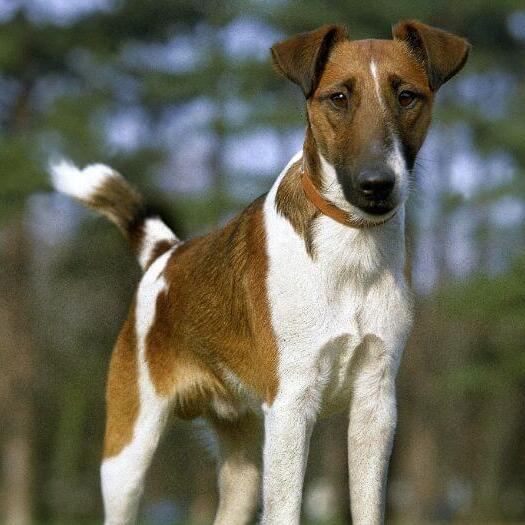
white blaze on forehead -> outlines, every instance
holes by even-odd
[[[377,66],[376,62],[372,59],[370,63],[370,69],[371,75],[374,81],[374,83],[376,95],[380,104],[383,109],[385,109],[385,105],[381,93],[378,74],[377,70]]]

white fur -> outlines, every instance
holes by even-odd
[[[167,241],[177,243],[178,239],[170,228],[159,218],[154,217],[146,219],[144,226],[144,235],[139,255],[139,262],[142,268],[145,268],[150,260],[156,245],[159,241]]]
[[[102,489],[105,511],[105,525],[126,525],[134,522],[143,486],[144,477],[166,422],[169,406],[169,400],[158,395],[150,378],[145,356],[145,340],[155,318],[157,296],[166,289],[167,284],[162,274],[172,252],[170,249],[157,259],[154,262],[144,275],[138,288],[136,308],[136,324],[138,371],[140,406],[138,417],[135,423],[132,440],[118,455],[103,461],[101,468]]]
[[[96,164],[90,165],[81,170],[68,160],[63,159],[55,163],[52,163],[49,168],[53,185],[56,190],[79,200],[84,201],[88,200],[98,192],[98,191],[109,178],[118,178],[123,180],[122,176],[109,167],[103,164]]]
[[[370,66],[370,70],[372,77],[374,81],[375,92],[379,102],[383,110],[385,110],[386,106],[383,98],[381,92],[378,75],[377,70],[377,65],[375,61],[371,59]]]
[[[223,428],[218,432],[219,442],[219,459],[218,472],[219,504],[213,525],[245,525],[251,522],[251,518],[257,505],[260,487],[261,451],[263,438],[260,421],[250,416],[237,420],[235,426],[230,429]],[[242,428],[242,432],[238,431]]]
[[[311,429],[318,414],[325,414],[349,405],[353,393],[349,434],[356,450],[350,452],[350,472],[356,484],[366,488],[355,492],[352,502],[355,523],[374,525],[380,523],[384,501],[383,488],[395,418],[395,403],[391,387],[410,322],[410,301],[403,275],[404,253],[404,207],[387,224],[367,229],[355,229],[344,226],[325,216],[320,216],[314,225],[314,259],[306,251],[303,239],[296,234],[291,224],[275,211],[275,193],[287,169],[286,167],[267,197],[264,209],[269,263],[267,284],[273,326],[278,346],[279,391],[271,407],[266,408],[264,464],[264,505],[263,524],[299,524],[302,487]],[[378,423],[365,430],[365,419],[371,412]],[[359,353],[373,351],[376,358],[360,360],[356,354],[359,348]],[[374,446],[366,447],[366,440],[359,439],[367,431]]]
[[[395,190],[397,193],[397,197],[400,202],[405,202],[408,196],[409,188],[409,175],[404,157],[401,151],[400,141],[393,130],[391,133],[392,142],[393,146],[387,158],[387,163],[394,173],[396,178]]]

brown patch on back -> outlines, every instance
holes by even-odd
[[[117,340],[112,356],[109,369],[106,396],[107,412],[106,416],[107,420],[103,451],[103,457],[107,458],[118,455],[121,450],[132,440],[134,425],[138,416],[140,403],[138,384],[137,348],[135,326],[135,301],[133,301],[128,318],[125,322]]]
[[[266,241],[263,217],[264,197],[260,197],[242,213],[221,229],[201,238],[193,239],[182,245],[173,253],[163,274],[170,289],[158,295],[155,320],[146,340],[146,356],[151,378],[158,393],[165,396],[174,396],[177,411],[181,417],[193,417],[207,410],[207,404],[213,399],[229,399],[231,394],[223,382],[224,369],[231,371],[249,388],[271,404],[277,392],[277,348],[271,324],[266,285],[267,268]]]
[[[313,221],[319,214],[311,202],[306,198],[301,180],[302,172],[301,173],[302,160],[299,160],[291,166],[283,178],[276,192],[275,203],[277,211],[291,223],[296,233],[304,239],[307,252],[312,257],[314,257],[313,249],[313,236],[312,225]]]

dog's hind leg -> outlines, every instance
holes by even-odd
[[[101,467],[101,479],[106,525],[127,525],[135,522],[137,512],[145,475],[166,422],[169,408],[168,400],[157,395],[148,379],[142,377],[133,342],[132,329],[125,325],[113,354],[109,374],[107,392],[107,419],[103,461]]]
[[[103,461],[101,467],[101,477],[106,525],[125,525],[134,523],[142,490],[144,478],[167,420],[171,405],[169,397],[159,395],[151,379],[146,357],[146,338],[152,329],[156,313],[157,297],[165,290],[166,284],[159,272],[167,256],[163,256],[154,263],[141,282],[135,301],[128,318],[120,334],[111,361],[107,389],[107,419]]]
[[[262,424],[254,414],[247,414],[234,421],[230,421],[215,419],[211,420],[212,425],[216,432],[219,448],[218,475],[219,505],[213,525],[245,525],[250,523],[256,508],[259,496],[260,484],[260,475],[262,459]]]

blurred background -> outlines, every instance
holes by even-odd
[[[258,0],[207,1],[171,0],[0,0],[0,522],[10,525],[100,523],[98,468],[103,433],[105,376],[112,347],[141,272],[115,228],[66,199],[51,192],[45,171],[49,157],[64,153],[80,164],[103,160],[121,171],[160,207],[177,233],[184,238],[218,226],[267,189],[290,157],[302,146],[304,117],[300,90],[272,72],[268,50],[273,41],[327,22],[346,23],[352,37],[390,38],[390,26],[401,18],[414,17],[468,37],[474,46],[466,69],[440,91],[432,130],[418,160],[417,183],[409,209],[417,319],[399,376],[399,423],[387,497],[390,523],[468,522],[477,523],[525,522],[525,4],[520,0],[393,1],[389,2]],[[193,424],[175,422],[166,434],[149,474],[141,514],[144,523],[211,523],[216,500],[214,467],[203,432]],[[315,433],[305,487],[304,516],[313,523],[348,524],[345,414],[320,423]]]

